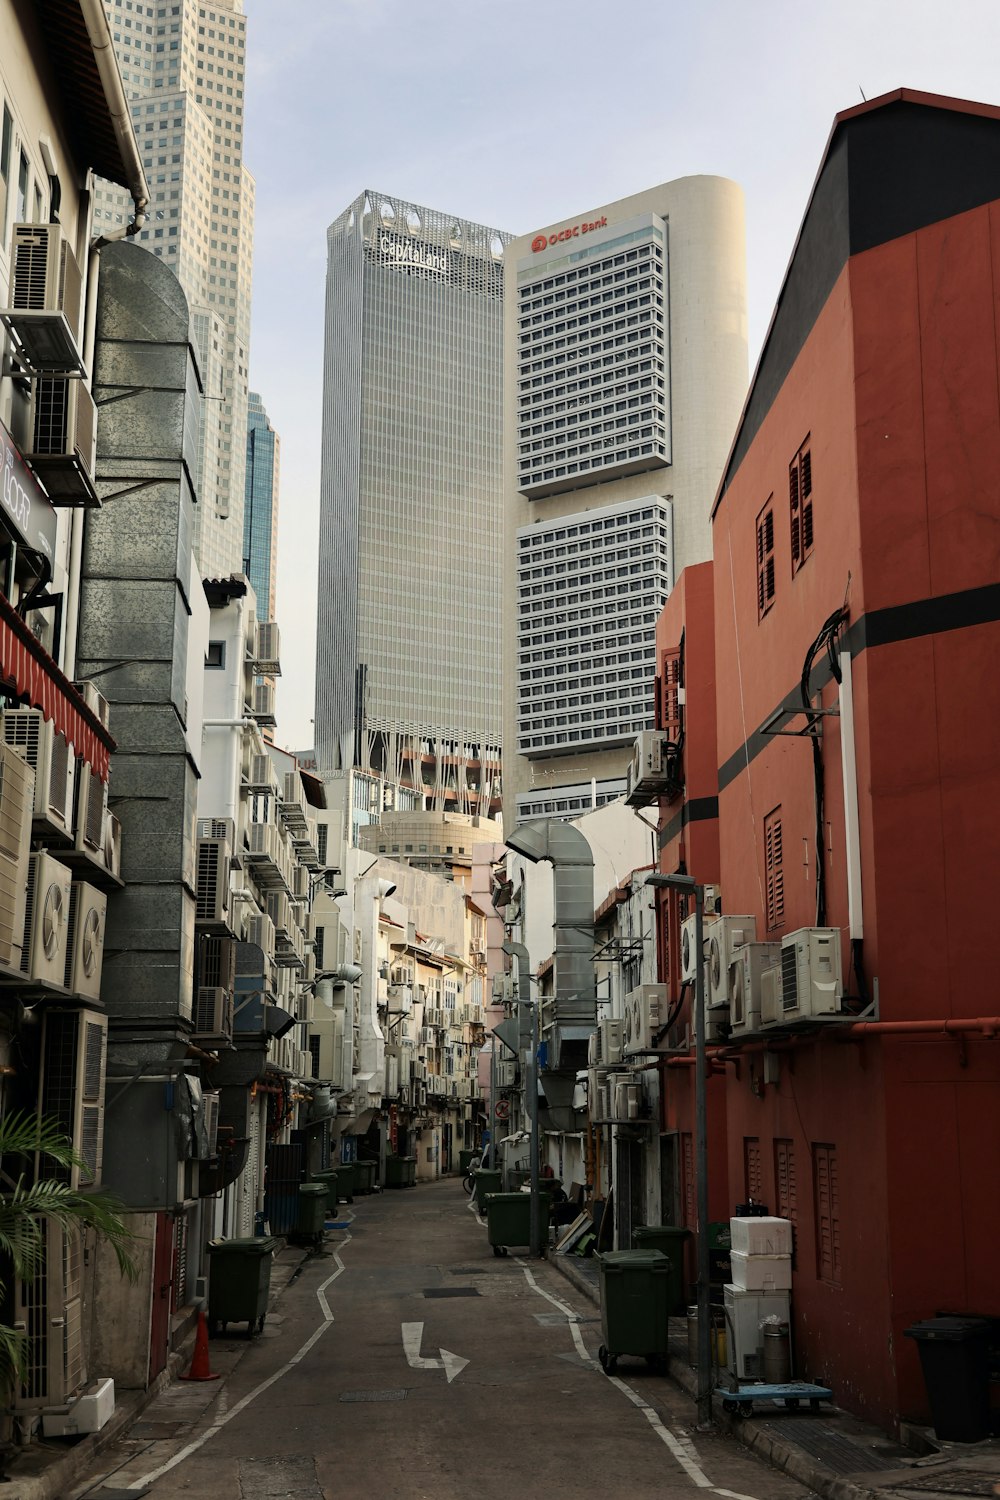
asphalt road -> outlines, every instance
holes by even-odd
[[[356,1200],[349,1229],[328,1232],[324,1255],[313,1258],[282,1294],[259,1339],[225,1336],[211,1342],[211,1366],[225,1377],[220,1382],[174,1386],[150,1405],[128,1438],[103,1454],[98,1465],[72,1492],[72,1500],[110,1500],[109,1491],[171,1500],[340,1500],[353,1496],[387,1500],[579,1500],[668,1500],[702,1494],[772,1500],[806,1496],[804,1486],[766,1467],[728,1436],[694,1432],[694,1405],[678,1389],[639,1360],[622,1358],[614,1380],[602,1374],[595,1355],[601,1340],[597,1312],[549,1263],[495,1257],[456,1177],[435,1184]]]

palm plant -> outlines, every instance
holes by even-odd
[[[121,1215],[121,1205],[104,1193],[80,1193],[55,1176],[31,1182],[27,1166],[37,1156],[50,1163],[58,1173],[86,1167],[86,1163],[75,1153],[59,1123],[24,1112],[14,1112],[0,1119],[0,1306],[4,1302],[7,1288],[2,1278],[5,1273],[29,1284],[44,1267],[47,1223],[55,1222],[68,1232],[90,1229],[111,1244],[123,1276],[135,1282],[138,1270],[127,1248],[132,1236]],[[8,1391],[22,1376],[26,1343],[24,1332],[0,1322],[0,1392]]]

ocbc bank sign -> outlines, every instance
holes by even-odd
[[[560,243],[568,241],[603,228],[607,226],[607,217],[602,215],[599,219],[580,223],[549,235],[541,234],[535,236],[532,241],[532,250],[536,253]]]

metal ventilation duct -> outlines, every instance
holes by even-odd
[[[549,819],[537,819],[518,825],[506,841],[508,847],[534,862],[548,860],[554,867],[554,911],[553,940],[555,1003],[545,1087],[551,1105],[564,1103],[552,1094],[560,1092],[551,1072],[573,1074],[587,1064],[587,1040],[596,1027],[596,992],[594,966],[594,930],[593,853],[584,835],[571,824]],[[568,1079],[571,1099],[574,1078]]]

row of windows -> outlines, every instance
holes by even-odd
[[[648,457],[655,463],[667,463],[665,443],[648,442],[635,447],[607,453],[600,462],[571,462],[533,473],[528,481],[521,483],[522,490],[578,476],[583,476]]]
[[[561,732],[553,731],[531,735],[518,735],[518,753],[529,756],[533,751],[547,750],[554,754],[557,748],[572,744],[578,748],[586,746],[597,748],[613,741],[618,743],[625,739],[633,737],[646,727],[646,720],[640,716],[605,725],[599,730],[595,727],[592,732],[582,727]]]
[[[603,518],[597,518],[576,522],[568,526],[535,529],[518,537],[518,547],[522,555],[538,547],[613,530],[620,530],[627,526],[631,530],[637,522],[650,522],[660,513],[650,508],[637,512],[633,510],[616,513]],[[642,531],[642,535],[651,534],[648,528]]]
[[[662,254],[658,245],[651,243],[632,250],[585,263],[549,278],[532,282],[521,291],[521,298],[553,291],[557,287],[571,287],[582,280],[589,280],[600,274],[605,274],[608,267],[628,266],[643,258],[648,258],[651,249],[658,260]]]
[[[525,378],[536,376],[547,370],[560,370],[560,379],[568,379],[597,370],[613,368],[626,358],[635,361],[648,359],[649,363],[636,365],[637,370],[653,369],[653,358],[663,361],[663,339],[659,326],[651,326],[651,319],[635,320],[631,331],[606,339],[598,340],[575,349],[572,354],[548,355],[538,359],[526,359],[519,365],[519,380],[522,386]],[[562,348],[565,342],[554,347]],[[602,358],[595,358],[603,351]]]
[[[791,573],[793,578],[812,554],[814,542],[813,490],[812,484],[810,439],[807,438],[789,465],[789,526]],[[757,516],[755,526],[757,600],[758,619],[762,620],[774,603],[777,590],[775,504],[773,494]]]
[[[595,334],[634,325],[642,320],[640,312],[647,309],[646,321],[655,309],[662,308],[662,298],[651,291],[622,300],[615,300],[592,312],[583,312],[565,316],[562,321],[538,318],[539,328],[520,332],[519,341],[522,360],[553,348],[572,346]]]

